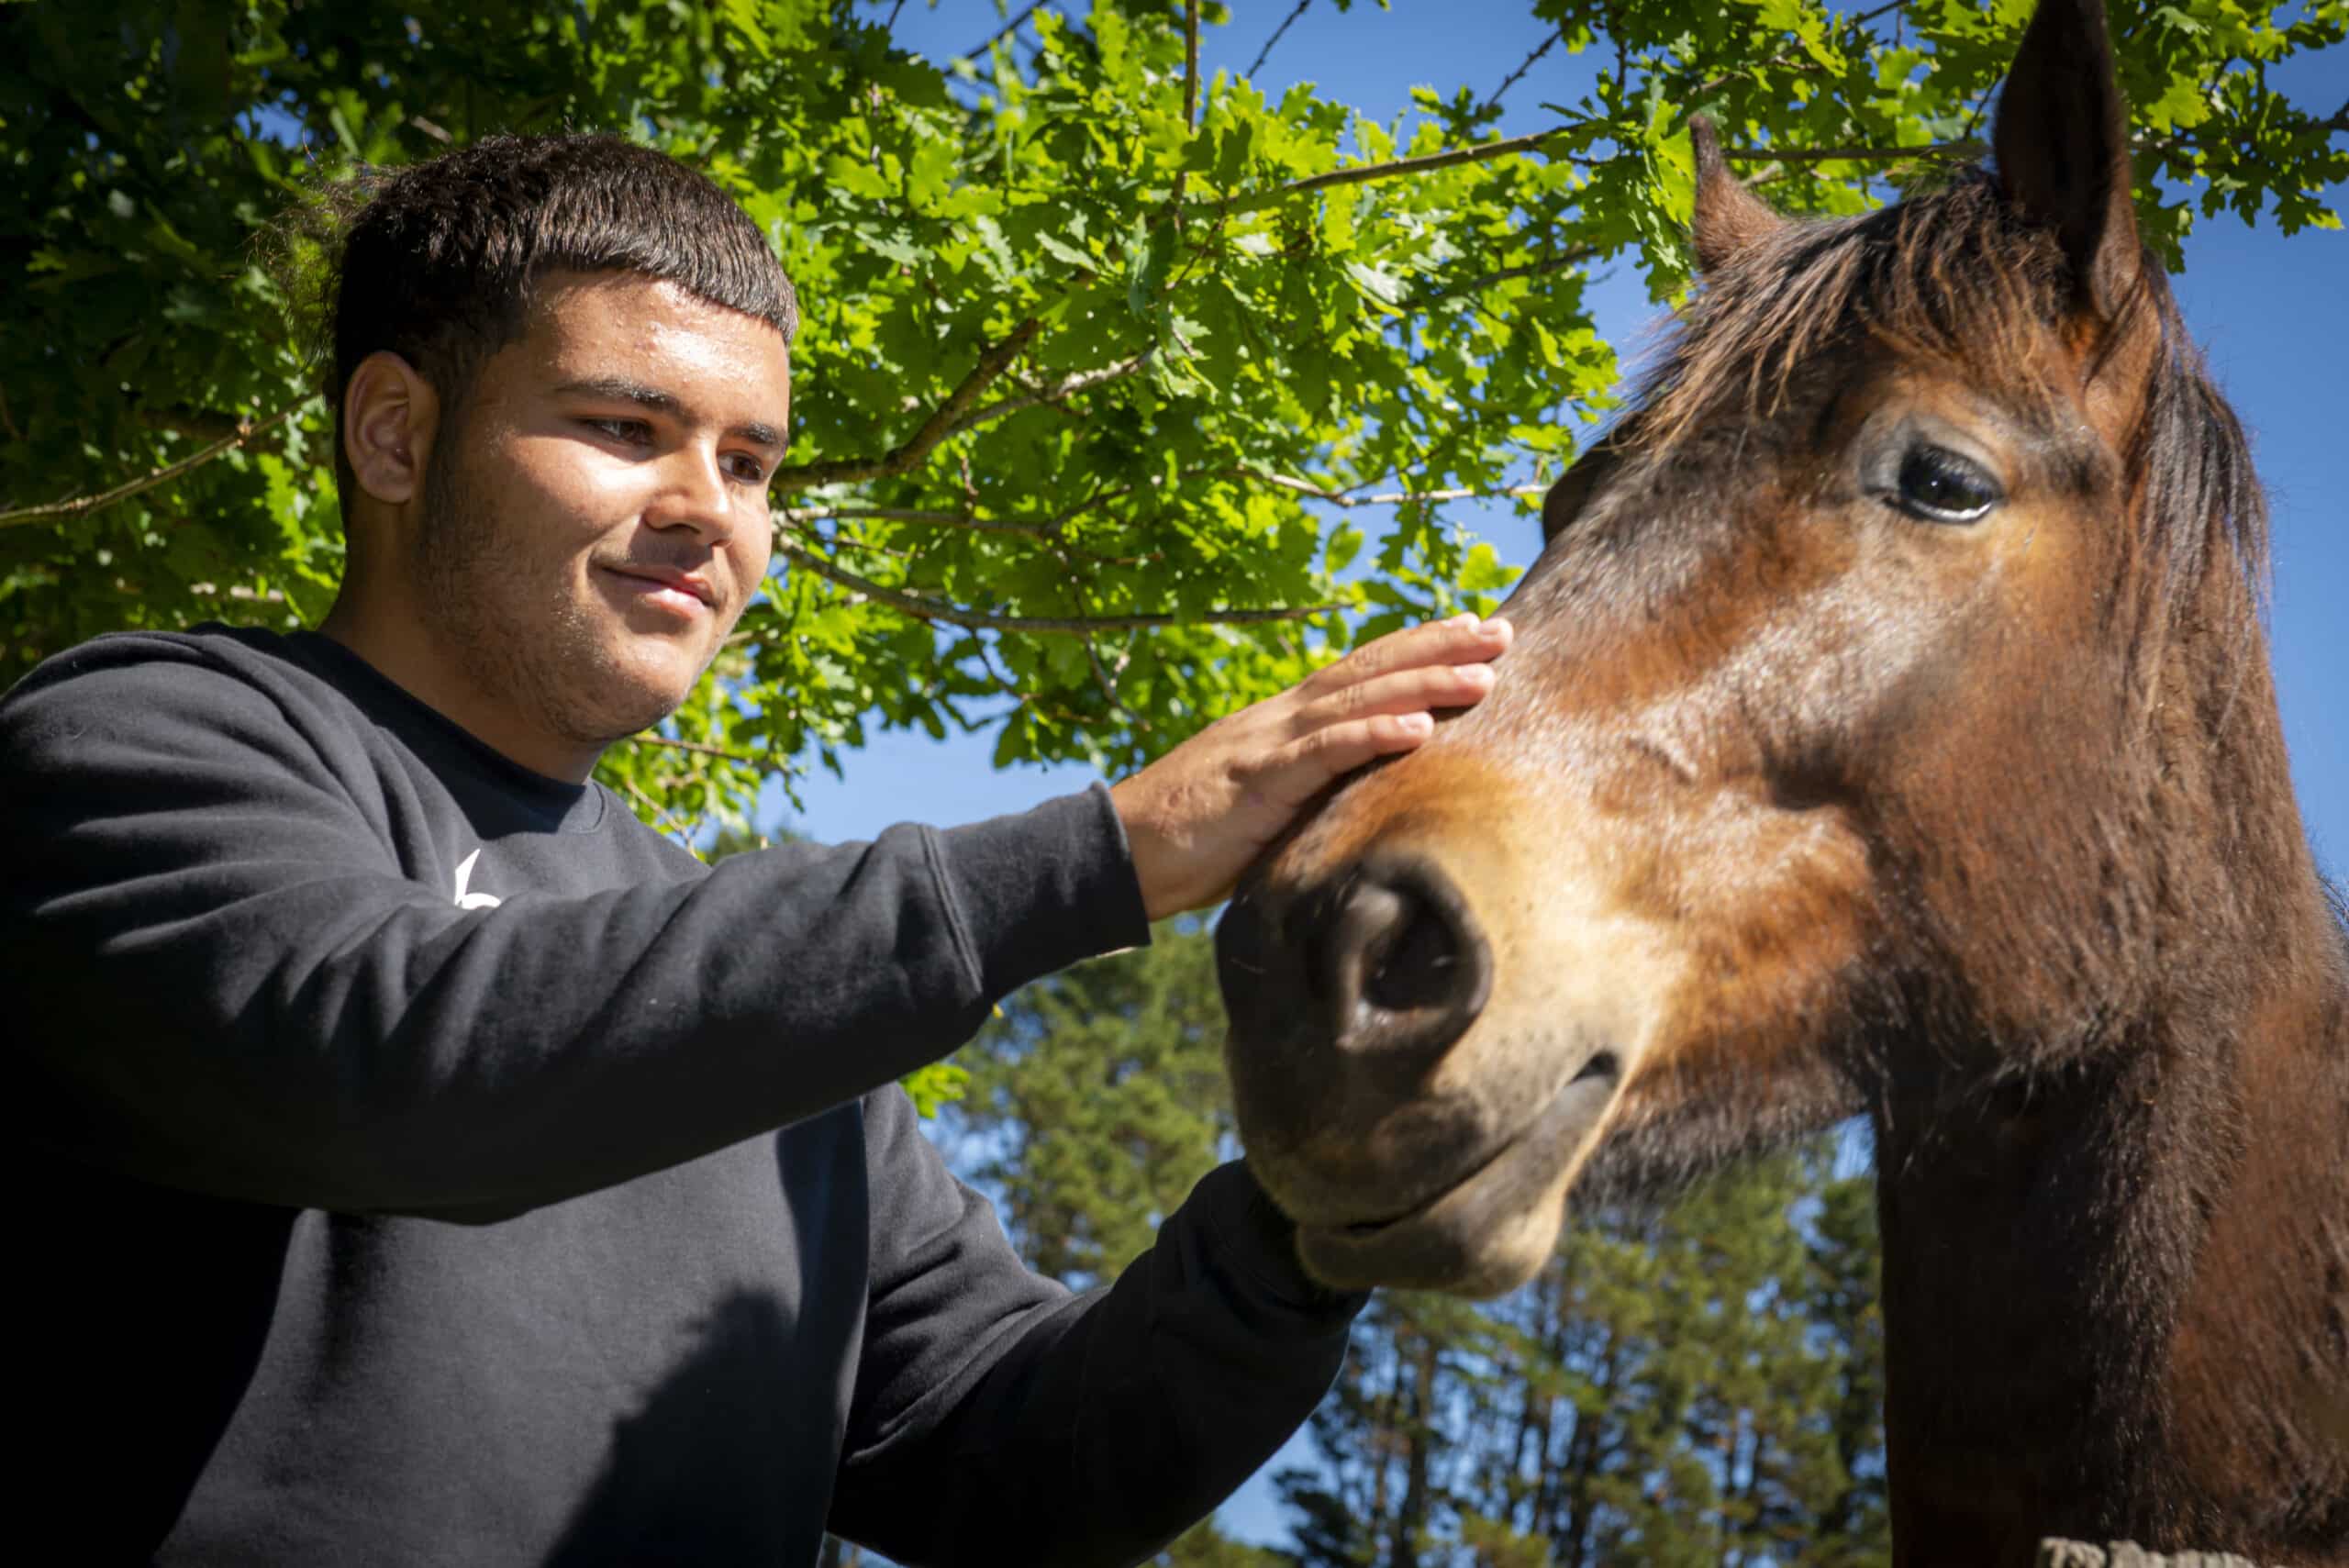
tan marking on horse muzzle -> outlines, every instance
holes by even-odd
[[[1556,1237],[1564,1191],[1687,973],[1667,926],[1646,913],[1631,887],[1644,861],[1572,800],[1537,798],[1538,780],[1439,751],[1364,780],[1244,887],[1219,933],[1219,962],[1232,1023],[1229,1059],[1243,1137],[1260,1180],[1303,1227],[1308,1264],[1330,1280],[1500,1289],[1537,1266]],[[1400,918],[1383,894],[1365,913],[1362,884],[1413,889],[1416,921],[1444,927],[1401,939],[1409,962],[1442,963],[1450,973],[1379,974],[1395,951],[1373,947]],[[1389,1006],[1421,995],[1434,1000],[1419,1010]]]
[[[1249,880],[1219,932],[1219,963],[1232,1025],[1227,1054],[1242,1137],[1260,1181],[1300,1226],[1300,1253],[1315,1274],[1334,1285],[1405,1285],[1487,1296],[1529,1278],[1553,1248],[1572,1184],[1617,1131],[1719,1106],[1725,1120],[1748,1073],[1811,1043],[1834,984],[1862,943],[1866,855],[1838,808],[1786,803],[1756,778],[1724,777],[1723,751],[1680,740],[1651,713],[1606,726],[1551,715],[1542,769],[1503,758],[1465,726],[1352,785]],[[1420,973],[1370,979],[1395,951],[1448,961],[1459,982]],[[1443,927],[1389,947],[1407,905]],[[1361,883],[1409,890],[1364,900]],[[1383,1001],[1430,997],[1415,1014]]]

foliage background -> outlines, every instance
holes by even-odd
[[[1731,1173],[1659,1212],[1609,1210],[1578,1216],[1552,1262],[1530,1285],[1496,1303],[1382,1292],[1359,1321],[1337,1388],[1312,1418],[1310,1454],[1275,1466],[1276,1525],[1292,1544],[1275,1551],[1208,1522],[1161,1556],[1167,1568],[1573,1568],[1631,1562],[1663,1565],[1787,1562],[1848,1568],[1887,1562],[1873,1182],[1832,1136]],[[958,1058],[971,1072],[970,1094],[941,1116],[941,1137],[958,1164],[994,1195],[1015,1243],[1030,1264],[1079,1288],[1113,1277],[1208,1168],[1235,1151],[1210,937],[1198,924],[1162,925],[1151,948],[1090,962],[1027,988]],[[835,1564],[872,1561],[836,1545]]]
[[[1531,529],[1512,521],[1610,405],[1622,363],[1598,302],[1627,279],[1655,301],[1685,286],[1686,113],[1709,107],[1778,206],[1847,212],[1969,155],[2028,4],[1938,0],[1837,11],[1801,0],[1529,4],[1535,40],[1470,90],[1421,91],[1392,117],[1278,72],[1186,68],[1186,7],[1126,0],[1072,15],[804,0],[370,6],[290,0],[38,0],[0,8],[0,683],[83,635],[210,617],[315,621],[331,591],[340,548],[300,307],[255,248],[265,222],[315,184],[497,129],[619,127],[705,163],[769,227],[809,303],[777,528],[788,553],[715,683],[658,738],[615,751],[606,773],[651,820],[737,843],[763,781],[795,784],[894,731],[976,739],[995,759],[1125,767],[1381,626],[1497,595]],[[1598,1215],[1530,1290],[1488,1307],[1384,1297],[1279,1504],[1297,1561],[1331,1563],[1659,1561],[1881,1560],[1870,1218],[1852,1172],[1808,1148],[1657,1216]],[[1041,1267],[1080,1282],[1113,1269],[1229,1139],[1210,1042],[1221,1027],[1192,938],[1021,997],[964,1061],[972,1094],[942,1128]],[[2193,224],[2332,228],[2349,160],[2343,4],[2122,3],[2113,9],[2138,124],[2141,217],[2175,261]],[[1246,55],[1299,8],[1201,8],[1208,60]],[[1207,1529],[1171,1560],[1258,1568],[1274,1558]],[[1290,39],[1378,19],[1325,0]]]
[[[893,48],[889,9],[841,0],[330,3],[301,0],[39,0],[0,8],[0,266],[13,316],[0,367],[0,680],[98,630],[217,617],[316,620],[332,590],[340,546],[300,292],[274,277],[256,236],[316,184],[501,129],[621,128],[707,167],[772,233],[806,300],[791,457],[776,481],[779,569],[711,683],[661,736],[614,749],[606,774],[651,817],[694,827],[744,819],[761,779],[835,761],[878,728],[992,731],[995,758],[1129,766],[1366,634],[1463,603],[1489,606],[1512,573],[1453,509],[1499,494],[1527,507],[1610,403],[1620,367],[1587,302],[1593,268],[1632,267],[1660,301],[1687,285],[1687,113],[1712,112],[1751,177],[1789,210],[1853,211],[1978,151],[1985,112],[2029,0],[1913,0],[1840,14],[1806,0],[1536,0],[1552,47],[1593,56],[1587,92],[1543,107],[1537,133],[1496,137],[1506,93],[1420,91],[1393,121],[1368,119],[1301,83],[1268,97],[1242,72],[1198,71],[1190,36],[1227,20],[1220,6],[1107,0],[1077,18],[1033,6],[944,60]],[[2167,251],[2197,217],[2335,227],[2322,193],[2349,172],[2349,106],[2299,104],[2270,84],[2270,65],[2339,42],[2349,3],[2125,2],[2114,13],[2138,127],[2141,215]],[[1377,498],[1404,497],[1373,550],[1351,514]]]

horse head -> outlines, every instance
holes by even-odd
[[[1298,1223],[1306,1264],[1329,1283],[1495,1294],[1528,1278],[1552,1253],[1570,1195],[1658,1187],[1747,1149],[1887,1103],[1907,1078],[1998,1080],[2022,1041],[2041,1067],[2086,1055],[2164,976],[2136,961],[2174,884],[2138,851],[2176,768],[2208,768],[2198,740],[2259,654],[2250,578],[2262,515],[2239,430],[2198,366],[2135,227],[2125,115],[2097,0],[2047,0],[2031,24],[1996,119],[1996,163],[1866,217],[1815,223],[1782,219],[1733,177],[1700,118],[1693,236],[1703,280],[1638,407],[1570,468],[1543,506],[1544,550],[1502,610],[1519,634],[1484,705],[1448,719],[1423,749],[1350,782],[1243,883],[1218,934],[1240,1129],[1260,1180]],[[2211,636],[2238,639],[2221,670],[2202,655]]]

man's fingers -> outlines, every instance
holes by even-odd
[[[1377,758],[1415,749],[1433,733],[1433,718],[1425,711],[1378,715],[1326,726],[1282,749],[1256,782],[1263,794],[1293,809],[1339,776]]]
[[[1497,619],[1481,619],[1471,613],[1429,623],[1386,635],[1357,649],[1307,681],[1300,689],[1316,698],[1399,670],[1436,665],[1483,662],[1495,657],[1507,647],[1512,633],[1508,622]]]
[[[1311,699],[1295,714],[1292,732],[1301,737],[1340,722],[1380,715],[1391,715],[1469,706],[1491,692],[1497,675],[1489,662],[1459,664],[1443,663],[1396,671],[1338,689],[1330,695]]]

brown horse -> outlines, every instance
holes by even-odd
[[[2239,427],[2204,373],[2134,227],[2125,117],[2098,0],[2044,0],[2010,73],[1996,123],[1995,165],[1867,217],[1784,221],[1731,178],[1700,123],[1695,242],[1705,282],[1642,402],[1547,498],[1544,551],[1505,610],[1519,630],[1493,695],[1415,752],[1343,787],[1245,884],[1219,931],[1242,1138],[1314,1273],[1331,1283],[1494,1294],[1524,1280],[1552,1253],[1568,1198],[1661,1190],[1741,1151],[1864,1111],[1872,1120],[1879,1174],[1893,1524],[1903,1563],[2026,1563],[2043,1534],[2238,1551],[2266,1561],[2349,1564],[2349,938],[2310,855],[2291,793],[2259,617],[2265,515]]]

